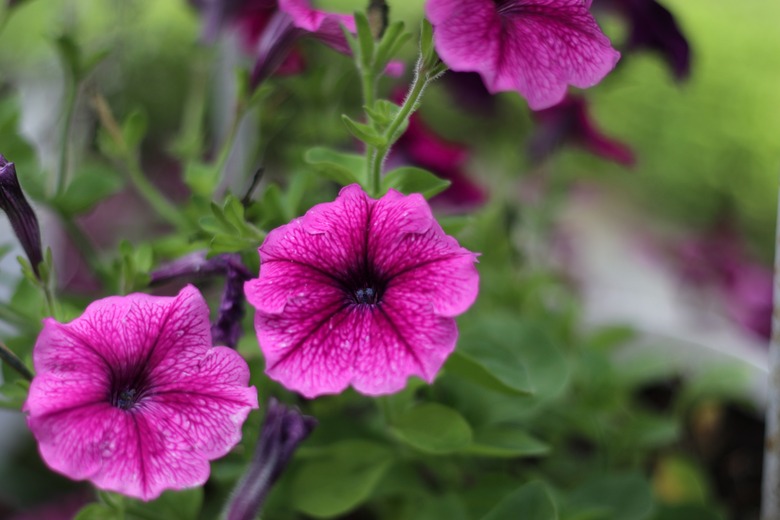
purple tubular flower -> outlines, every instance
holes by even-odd
[[[25,197],[18,180],[14,163],[8,162],[4,156],[0,155],[0,207],[7,215],[15,234],[20,242],[33,269],[38,275],[38,265],[43,261],[40,230],[39,224],[35,213]]]
[[[627,45],[629,50],[640,49],[647,49],[660,53],[672,69],[678,81],[686,80],[690,72],[690,46],[670,11],[654,0],[596,0],[595,8],[603,8],[615,11],[623,15],[631,26]]]
[[[246,363],[233,349],[212,346],[206,303],[195,287],[187,286],[175,297],[154,297],[142,294],[106,298],[91,303],[80,317],[65,325],[48,318],[32,352],[36,374],[23,409],[44,461],[53,469],[75,480],[88,479],[97,487],[145,500],[154,499],[167,489],[180,489],[202,485],[209,476],[209,461],[224,456],[241,439],[241,426],[251,409],[258,408],[256,388],[248,387],[249,371]]]
[[[357,184],[343,188],[335,201],[314,206],[303,216],[270,232],[259,250],[261,260],[260,277],[247,282],[245,289],[248,301],[256,308],[255,327],[266,362],[267,375],[307,397],[342,392],[350,383],[357,391],[370,395],[389,394],[403,388],[409,375],[417,375],[430,383],[455,346],[458,333],[454,317],[466,311],[478,294],[477,255],[459,246],[456,240],[444,233],[421,194],[405,196],[393,189],[379,200],[370,199]]]
[[[189,278],[226,275],[225,287],[220,304],[218,317],[211,329],[214,344],[225,345],[234,349],[243,333],[241,321],[244,315],[244,303],[243,284],[252,277],[251,273],[244,267],[239,254],[221,254],[208,259],[206,251],[197,251],[160,267],[151,274],[151,285],[158,284],[181,278]]]
[[[226,520],[252,520],[258,517],[268,492],[280,476],[300,443],[307,438],[318,423],[313,417],[303,415],[297,410],[288,408],[271,397],[255,452],[249,467],[236,487],[228,504]]]
[[[536,128],[528,143],[528,150],[531,161],[535,164],[541,163],[564,145],[569,144],[582,148],[593,154],[626,166],[632,166],[635,162],[635,156],[630,147],[601,133],[590,118],[587,100],[580,96],[569,95],[559,104],[547,109],[535,112]]]
[[[247,273],[230,268],[227,272],[226,281],[219,308],[217,320],[213,324],[211,330],[214,344],[222,344],[235,349],[243,333],[241,321],[245,314],[245,300],[243,288],[245,283],[252,277]]]
[[[617,63],[620,53],[613,49],[608,38],[603,34],[589,11],[591,0],[427,0],[425,13],[435,29],[434,44],[439,56],[451,70],[478,72],[490,92],[516,91],[526,98],[531,108],[537,110],[549,107],[561,101],[569,84],[584,89],[598,83]]]

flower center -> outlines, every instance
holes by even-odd
[[[109,401],[111,405],[122,410],[129,410],[135,407],[147,394],[147,390],[148,386],[144,372],[131,371],[129,374],[116,373],[112,374],[113,379],[109,393]]]
[[[119,408],[123,410],[128,410],[133,407],[136,401],[137,391],[134,389],[130,388],[121,391],[113,396],[112,401],[112,405]]]
[[[377,304],[379,300],[379,296],[378,291],[371,287],[367,287],[365,288],[357,289],[354,295],[356,303],[361,304],[367,304],[372,305]]]

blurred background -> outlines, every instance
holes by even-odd
[[[679,422],[655,431],[652,462],[643,463],[661,507],[685,513],[688,504],[703,504],[701,516],[656,516],[669,518],[757,518],[771,307],[780,142],[780,4],[770,0],[666,0],[660,3],[672,18],[630,9],[631,1],[594,0],[594,14],[623,56],[615,71],[593,89],[576,93],[565,109],[533,114],[515,93],[489,97],[473,76],[451,73],[430,89],[408,140],[399,142],[397,160],[418,163],[453,181],[453,187],[433,201],[446,225],[465,226],[462,241],[483,252],[481,309],[486,313],[499,298],[506,275],[496,244],[505,239],[527,293],[528,315],[553,313],[595,342],[620,344],[620,348],[604,348],[612,376],[647,407]],[[6,3],[0,35],[0,152],[16,163],[22,185],[37,204],[45,244],[53,248],[61,288],[88,302],[99,287],[54,214],[42,201],[49,173],[57,168],[66,74],[53,40],[66,33],[86,52],[109,52],[78,89],[69,141],[72,168],[85,173],[74,189],[84,195],[77,221],[100,250],[115,250],[121,240],[138,241],[162,226],[99,152],[99,122],[90,101],[97,92],[106,98],[120,121],[136,112],[146,121],[141,160],[147,176],[175,201],[187,200],[182,159],[193,148],[210,156],[227,131],[238,78],[234,70],[251,64],[238,35],[224,34],[213,46],[202,43],[203,15],[185,0],[31,0]],[[238,193],[259,163],[265,168],[264,183],[279,182],[306,168],[302,151],[313,146],[357,149],[338,117],[360,113],[359,83],[350,60],[307,40],[301,47],[302,73],[275,78],[262,110],[243,121],[224,184]],[[21,413],[3,410],[0,416],[0,500],[7,514],[42,497],[33,484],[40,472]],[[8,245],[0,262],[0,302],[22,314],[17,257],[21,252],[4,217],[0,219],[0,246]],[[391,15],[416,31],[424,11],[420,0],[388,0]],[[410,43],[404,50],[406,74],[382,79],[381,92],[396,100],[408,84],[416,48]],[[331,0],[316,3],[324,9],[347,12],[365,8],[362,1]],[[412,131],[423,148],[444,145],[443,160],[432,159],[414,146]],[[458,220],[473,211],[488,215],[475,226]],[[305,200],[309,205],[332,196],[312,190]],[[0,321],[0,337],[14,334],[14,324]]]

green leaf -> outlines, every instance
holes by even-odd
[[[136,500],[126,500],[126,506],[127,520],[196,520],[199,516],[203,501],[203,491],[202,486],[182,491],[166,491],[156,500],[149,502],[143,502]]]
[[[184,183],[196,194],[211,197],[214,191],[215,171],[214,167],[208,164],[195,160],[186,163],[184,169]]]
[[[543,455],[548,453],[551,449],[548,445],[532,436],[517,426],[510,424],[501,424],[486,427],[475,432],[473,443],[466,448],[465,452],[482,456],[511,458]]]
[[[574,512],[593,510],[602,512],[608,518],[614,520],[621,520],[625,519],[640,520],[650,518],[654,508],[654,502],[651,488],[646,480],[640,474],[611,474],[593,478],[570,494],[566,503],[566,510]]]
[[[435,65],[438,57],[433,44],[433,28],[431,24],[427,19],[423,19],[421,27],[420,42],[420,51],[425,68],[429,69]]]
[[[516,520],[520,517],[524,520],[555,520],[559,519],[556,506],[546,486],[541,481],[535,481],[524,485],[501,501],[498,505],[482,518],[482,520]],[[633,517],[624,517],[628,519]]]
[[[468,520],[468,515],[465,506],[457,495],[451,493],[443,496],[438,495],[434,496],[426,497],[422,504],[421,508],[416,508],[417,513],[412,520]]]
[[[405,194],[420,193],[427,198],[429,198],[445,190],[451,183],[450,181],[438,178],[432,173],[426,170],[415,167],[405,166],[393,170],[387,173],[382,181],[383,189],[385,191],[391,187]]]
[[[454,452],[467,446],[472,441],[472,433],[471,428],[464,418],[454,409],[435,403],[424,403],[413,408],[398,417],[392,424],[394,431],[399,438],[408,444],[422,451],[435,454],[444,454]]]
[[[97,203],[118,192],[124,187],[124,180],[115,170],[98,164],[81,167],[62,194],[58,195],[53,201],[54,205],[68,215],[77,215],[85,213],[92,209]]]
[[[483,368],[483,377],[485,372],[491,376],[493,383],[497,382],[509,391],[520,393],[534,392],[534,398],[538,400],[551,398],[559,395],[569,380],[569,365],[557,346],[549,337],[546,330],[534,324],[520,321],[516,315],[507,312],[495,311],[489,314],[485,313],[473,315],[465,322],[457,351],[461,357],[468,358],[473,363]],[[477,383],[485,384],[480,378],[461,371],[460,374],[469,377]]]
[[[131,111],[122,123],[122,134],[125,146],[129,151],[137,150],[146,134],[148,123],[148,118],[145,112],[141,108]]]
[[[67,34],[62,34],[54,40],[55,47],[58,52],[61,61],[64,67],[73,80],[77,81],[81,76],[81,50],[71,35]]]
[[[72,520],[124,520],[125,516],[119,511],[105,504],[97,503],[91,503],[82,508]]]
[[[387,100],[380,99],[376,101],[372,107],[364,107],[367,115],[375,124],[379,128],[385,128],[394,118],[397,113],[400,109],[400,106]]]
[[[521,360],[502,349],[492,349],[488,346],[482,347],[479,343],[470,348],[471,352],[466,352],[465,348],[461,348],[453,353],[447,361],[445,367],[446,371],[468,379],[488,389],[504,393],[522,395],[534,395],[534,387]]]
[[[357,11],[354,16],[357,35],[358,49],[359,49],[358,58],[362,68],[369,69],[373,63],[374,57],[374,39],[369,22],[364,12]]]
[[[390,24],[386,30],[376,49],[374,63],[374,75],[382,74],[387,65],[396,55],[400,49],[412,36],[410,33],[404,30],[404,23],[401,21],[397,21]]]
[[[363,185],[365,184],[364,180],[366,169],[365,158],[361,155],[337,152],[327,148],[321,147],[316,147],[308,150],[304,156],[305,161],[315,167],[317,171],[327,178],[336,182],[344,186],[356,183]]]
[[[374,128],[368,125],[356,122],[346,115],[342,115],[342,120],[350,133],[358,139],[368,144],[375,146],[386,146],[386,141],[384,137],[376,132]]]
[[[325,518],[342,514],[354,508],[367,499],[392,463],[392,453],[386,446],[363,440],[350,440],[337,443],[318,451],[317,455],[302,463],[293,478],[290,489],[290,501],[297,510],[316,517]]]

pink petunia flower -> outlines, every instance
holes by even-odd
[[[107,298],[91,303],[80,317],[65,325],[48,318],[32,352],[36,374],[24,407],[30,429],[38,442],[42,459],[53,469],[75,480],[88,479],[100,488],[149,501],[168,489],[179,489],[202,485],[209,477],[209,461],[223,456],[241,439],[241,427],[250,410],[258,407],[256,388],[248,387],[249,371],[246,363],[233,349],[212,346],[208,307],[197,289],[189,285],[175,297],[154,297],[142,294]]]
[[[466,311],[478,294],[478,275],[475,265],[477,255],[459,246],[456,240],[444,233],[421,194],[405,196],[393,189],[379,200],[370,199],[357,184],[343,188],[334,202],[316,205],[302,217],[272,231],[259,249],[261,265],[259,278],[246,282],[247,299],[256,309],[255,326],[269,376],[307,397],[342,392],[350,383],[357,391],[370,395],[389,394],[403,388],[409,376],[417,375],[430,383],[455,346],[458,333],[454,317]]]
[[[590,87],[598,83],[617,63],[620,53],[613,49],[608,38],[603,34],[589,11],[591,0],[427,0],[425,13],[435,29],[434,44],[439,55],[451,70],[478,72],[490,92],[517,91],[527,99],[530,107],[536,111],[554,105],[563,99],[568,84],[582,88]]]

